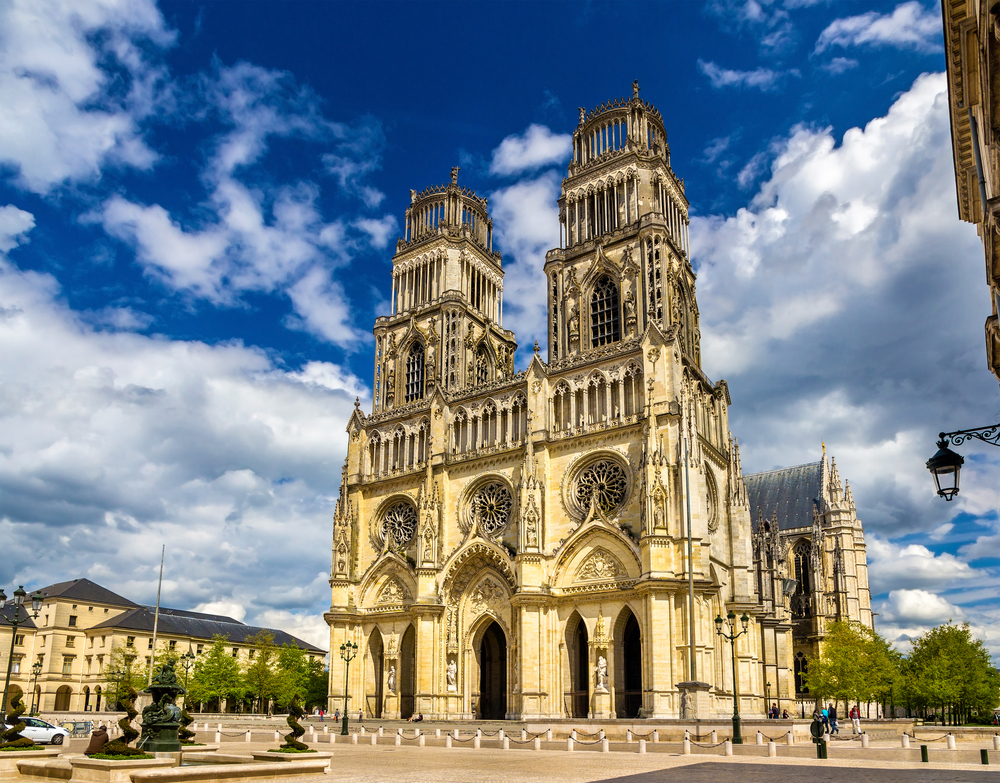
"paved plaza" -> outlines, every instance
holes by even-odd
[[[915,760],[902,760],[909,754],[886,740],[864,751],[854,743],[831,746],[831,759],[820,761],[809,757],[813,747],[778,748],[779,755],[796,751],[796,756],[766,757],[766,747],[751,745],[736,747],[734,757],[723,757],[721,748],[694,748],[693,755],[682,756],[679,743],[647,744],[647,754],[638,754],[638,744],[612,743],[610,753],[600,753],[600,745],[578,745],[574,752],[564,751],[565,741],[551,743],[550,748],[535,752],[530,745],[503,750],[483,742],[483,748],[474,751],[470,746],[444,748],[431,735],[423,748],[410,741],[395,747],[392,736],[385,736],[379,745],[371,746],[369,737],[362,737],[356,746],[340,737],[331,746],[326,737],[312,747],[335,753],[330,775],[290,778],[297,783],[332,783],[336,781],[375,783],[390,780],[420,783],[630,783],[714,782],[763,783],[778,780],[807,780],[811,783],[854,783],[872,779],[884,783],[997,783],[997,768],[978,765],[978,749],[992,743],[982,742],[962,744],[957,751],[932,750],[930,765]],[[274,742],[262,742],[224,741],[220,752],[228,754],[245,754],[274,747]],[[64,752],[81,754],[87,740],[71,740]],[[1000,762],[1000,753],[991,752],[991,762]]]

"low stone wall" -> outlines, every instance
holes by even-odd
[[[57,747],[55,748],[46,748],[41,750],[27,751],[6,751],[0,752],[0,777],[6,777],[18,774],[18,768],[17,763],[22,760],[50,760],[60,754],[61,750]]]

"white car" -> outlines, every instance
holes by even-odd
[[[38,744],[46,744],[61,745],[71,735],[67,729],[53,725],[38,718],[24,717],[20,719],[25,723],[25,729],[20,734]],[[10,724],[5,724],[6,729],[11,728]]]

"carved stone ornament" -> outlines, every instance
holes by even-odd
[[[398,604],[402,604],[410,599],[409,591],[405,588],[398,579],[392,577],[385,583],[380,591],[375,605]]]
[[[513,503],[510,491],[502,482],[491,482],[478,489],[471,499],[471,513],[478,518],[480,529],[488,535],[494,536],[506,529],[510,520]]]
[[[584,562],[577,573],[577,580],[607,580],[617,578],[626,574],[625,568],[617,558],[605,549],[599,548],[592,553]]]
[[[506,593],[497,583],[489,578],[485,578],[474,590],[470,598],[470,607],[475,614],[480,614],[488,609],[498,614],[505,601]]]
[[[589,507],[593,500],[603,513],[609,515],[616,511],[626,500],[628,489],[628,480],[625,471],[617,461],[608,459],[595,461],[582,470],[576,480],[574,490],[576,502],[582,507]]]
[[[393,505],[384,512],[381,528],[381,532],[383,541],[390,539],[392,544],[398,547],[402,547],[409,543],[415,533],[417,525],[417,515],[416,510],[410,503],[400,502]]]

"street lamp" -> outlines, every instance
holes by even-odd
[[[890,719],[894,719],[894,701],[893,680],[889,678],[888,683],[890,694]]]
[[[938,450],[926,463],[927,468],[933,475],[938,494],[949,501],[958,494],[960,471],[964,461],[963,457],[950,449],[950,445],[960,445],[970,438],[974,438],[986,443],[1000,446],[1000,423],[986,427],[939,433]]]
[[[771,685],[769,681],[765,683],[765,715],[770,718],[770,696],[769,694]]]
[[[738,698],[738,674],[736,666],[736,660],[735,643],[738,638],[748,632],[749,616],[745,613],[739,618],[743,631],[736,631],[736,616],[733,611],[729,611],[724,621],[721,616],[717,616],[715,620],[718,635],[730,641],[732,653],[734,712],[732,720],[733,726],[733,735],[732,740],[733,744],[742,744]],[[730,628],[728,633],[723,631],[724,622]]]
[[[6,712],[12,668],[14,648],[18,626],[29,620],[29,612],[25,608],[25,614],[22,620],[20,613],[27,595],[22,585],[13,594],[13,612],[8,621],[12,627],[12,635],[2,702],[0,702],[0,717],[6,722]],[[37,591],[31,595],[32,618],[37,618],[45,596]],[[0,611],[6,606],[7,596],[0,588]]]
[[[350,662],[355,658],[358,649],[358,645],[349,641],[340,646],[340,655],[345,664],[345,681],[344,710],[341,735],[348,736],[348,675]]]
[[[30,714],[33,715],[35,712],[37,680],[42,671],[43,665],[40,661],[36,661],[32,666],[32,698]]]
[[[180,656],[180,661],[185,671],[184,685],[185,691],[185,710],[186,708],[186,704],[189,673],[194,663],[195,657],[194,653],[190,649],[186,653]]]

